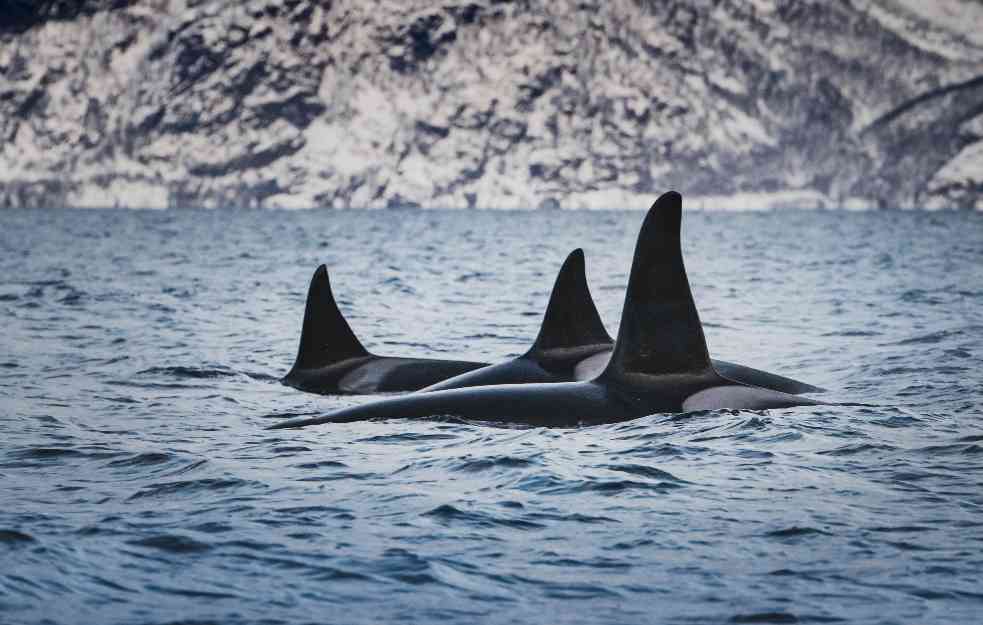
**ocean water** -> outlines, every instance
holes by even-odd
[[[504,428],[456,422],[396,420],[273,432],[262,429],[284,417],[314,414],[370,398],[309,396],[277,383],[295,356],[307,284],[317,264],[327,262],[340,305],[367,346],[380,354],[497,360],[523,352],[535,334],[556,270],[569,250],[584,246],[592,292],[613,335],[641,213],[125,211],[0,212],[0,619],[2,623],[692,623],[979,623],[983,615],[983,214],[827,212],[685,213],[684,256],[713,355],[788,375],[831,389],[823,398],[840,405],[779,410],[659,414],[617,425],[566,430]]]

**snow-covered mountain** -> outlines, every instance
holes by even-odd
[[[0,206],[341,206],[368,207],[647,207],[655,193],[674,187],[705,207],[789,205],[983,208],[983,4],[978,0],[508,0],[108,0],[47,1],[7,0],[0,12]]]

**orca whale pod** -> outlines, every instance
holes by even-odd
[[[763,409],[822,404],[816,400],[733,381],[719,374],[712,364],[684,268],[680,245],[682,202],[680,194],[670,191],[659,198],[648,212],[638,238],[617,339],[611,356],[602,373],[592,380],[580,382],[520,384],[470,387],[412,394],[342,409],[320,417],[288,420],[267,429],[294,428],[326,423],[342,423],[383,418],[427,418],[450,416],[473,420],[562,427],[620,422],[655,413],[721,409]]]
[[[371,354],[360,342],[339,309],[333,295],[326,266],[320,265],[314,273],[309,288],[297,357],[293,366],[280,382],[304,391],[321,394],[362,394],[382,392],[414,391],[465,372],[484,367],[487,363],[435,359],[388,357]]]

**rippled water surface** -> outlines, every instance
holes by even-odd
[[[776,371],[829,388],[828,401],[870,405],[652,416],[624,424],[575,430],[513,429],[449,422],[388,421],[270,432],[262,428],[286,416],[314,414],[368,398],[309,396],[277,383],[295,354],[307,283],[318,262],[328,263],[339,303],[366,344],[377,353],[496,360],[523,352],[535,334],[555,272],[572,247],[585,247],[592,290],[613,335],[641,213],[257,212],[0,212],[0,623],[330,622],[743,623],[971,623],[983,613],[983,216],[974,214],[822,213],[685,214],[684,241],[688,270],[714,356]]]

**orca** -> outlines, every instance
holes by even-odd
[[[326,266],[322,265],[317,268],[310,283],[298,352],[294,365],[282,379],[281,383],[304,391],[321,394],[365,394],[410,391],[415,391],[443,380],[488,365],[488,363],[420,358],[387,357],[371,354],[360,342],[341,313],[333,296]]]
[[[318,417],[286,420],[266,429],[296,428],[326,423],[345,423],[384,418],[421,418],[454,417],[471,421],[494,422],[553,427],[571,427],[621,422],[653,414],[725,409],[759,410],[824,404],[818,400],[735,382],[717,372],[712,364],[683,263],[680,239],[682,197],[673,191],[660,197],[646,215],[636,246],[618,336],[608,362],[601,373],[589,381],[481,386],[411,394],[342,409]]]
[[[553,383],[590,380],[602,372],[610,359],[614,343],[604,326],[588,288],[583,250],[578,248],[567,256],[556,279],[537,338],[527,352],[514,359],[458,375],[422,389],[423,392],[458,388],[502,384]],[[777,391],[795,394],[824,392],[824,389],[796,380],[731,362],[713,359],[712,364],[716,370],[730,380]]]

